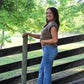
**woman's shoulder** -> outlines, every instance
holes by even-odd
[[[50,29],[53,25],[54,26],[58,29],[58,26],[56,22],[55,21],[51,21],[51,23],[50,21],[48,26]]]

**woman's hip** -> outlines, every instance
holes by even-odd
[[[57,47],[46,45],[43,47],[42,46],[43,52],[43,56],[45,56],[50,59],[53,60],[57,55],[58,51]]]

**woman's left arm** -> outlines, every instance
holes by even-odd
[[[57,43],[58,41],[58,34],[57,29],[54,25],[51,29],[51,31],[52,39],[46,40],[41,40],[41,42],[44,46],[45,43]]]

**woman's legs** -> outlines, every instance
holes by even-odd
[[[47,45],[43,47],[43,51],[44,51],[43,57],[41,62],[41,66],[39,70],[39,72],[38,83],[36,84],[51,84],[51,73],[52,69],[53,61],[57,54],[57,48],[51,46],[47,46]]]
[[[39,71],[38,81],[37,84],[43,84],[44,72],[44,68],[43,59],[42,59]]]
[[[50,63],[46,62],[48,63],[44,62],[44,75],[43,84],[51,84],[51,76],[52,66],[53,62],[48,62]]]

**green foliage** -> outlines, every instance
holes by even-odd
[[[16,32],[21,34],[25,32],[36,33],[41,31],[46,22],[46,14],[45,12],[48,7],[53,6],[57,8],[59,12],[60,20],[60,27],[59,32],[77,32],[84,33],[84,27],[83,23],[84,19],[83,16],[84,18],[84,2],[81,3],[81,0],[77,1],[79,2],[74,3],[74,0],[45,0],[47,1],[43,0],[3,0],[3,2],[2,6],[0,10],[0,31],[8,32],[8,35],[11,36],[16,33]],[[2,35],[0,35],[0,37],[4,39],[3,41],[1,40],[3,42],[7,41],[7,39],[11,38],[9,37],[2,37]],[[30,42],[34,40],[33,38],[29,37]]]
[[[10,44],[11,40],[9,35],[2,36],[4,35],[0,34],[0,44],[4,43],[5,42],[9,42]]]
[[[81,16],[81,14],[82,16],[81,11],[83,7],[82,8],[83,4],[82,6],[83,3],[77,3],[79,2],[72,4],[73,0],[68,1],[70,0],[66,1],[68,0],[60,0],[60,4],[61,3],[58,7],[59,12],[60,16],[60,24],[61,22],[60,28],[60,32],[75,32],[76,34],[76,30],[77,28],[75,27],[77,27],[76,23],[77,25],[77,20],[80,20],[79,19],[78,17],[77,19],[76,21],[75,17],[77,17]],[[81,23],[83,24],[83,19],[80,24],[80,21],[78,24],[81,26],[79,28],[82,26]],[[79,32],[81,32],[80,30]],[[83,29],[83,28],[82,27],[82,29]],[[77,31],[77,32],[78,32],[79,31]]]
[[[55,0],[47,0],[47,4],[52,5],[53,5],[53,6],[57,4],[57,1]]]
[[[15,10],[14,1],[15,0],[10,1],[12,0],[3,0],[3,3],[2,10],[5,9],[6,11],[13,12]]]

